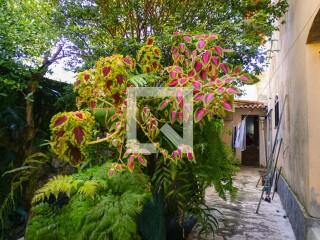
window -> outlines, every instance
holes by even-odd
[[[278,95],[276,95],[275,100],[275,112],[274,110],[275,116],[275,128],[277,128],[279,124],[279,99]]]

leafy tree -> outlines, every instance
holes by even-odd
[[[279,29],[274,20],[281,18],[288,6],[287,1],[283,0],[275,2],[268,0],[238,0],[216,1],[206,0],[202,1],[194,0],[187,0],[179,1],[175,0],[163,1],[154,0],[134,1],[87,0],[61,0],[56,17],[65,34],[65,37],[73,43],[69,46],[75,56],[80,56],[91,67],[97,58],[115,53],[134,55],[149,36],[156,36],[164,56],[169,56],[172,38],[171,33],[180,31],[197,33],[214,32],[220,35],[219,45],[236,51],[229,56],[229,61],[236,65],[242,65],[245,69],[258,73],[262,71],[266,62],[266,49],[262,46],[267,40],[271,40],[272,32]],[[167,64],[170,62],[170,58],[166,57],[162,61]]]

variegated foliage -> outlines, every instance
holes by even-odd
[[[93,126],[93,120],[87,112],[67,113],[59,114],[53,117],[51,125],[53,134],[51,146],[54,152],[64,159],[77,166],[86,159],[85,145],[98,143],[106,141],[118,152],[118,160],[110,165],[108,174],[110,178],[115,171],[122,171],[127,169],[132,173],[137,163],[142,167],[147,166],[149,151],[140,148],[137,142],[126,142],[127,121],[126,116],[128,108],[137,107],[137,116],[129,116],[135,119],[139,130],[149,142],[153,144],[166,161],[174,162],[187,160],[195,162],[193,150],[190,146],[180,145],[175,150],[169,149],[162,145],[162,137],[159,129],[168,122],[181,128],[184,114],[192,114],[187,110],[191,107],[184,103],[185,97],[180,87],[193,87],[193,107],[194,122],[201,125],[204,118],[212,119],[215,115],[223,119],[227,112],[234,111],[234,95],[240,93],[236,83],[253,84],[257,82],[258,78],[248,73],[243,72],[241,66],[234,66],[224,61],[224,56],[232,50],[222,48],[216,44],[217,35],[212,34],[193,36],[188,33],[178,33],[173,34],[174,44],[172,51],[173,65],[164,68],[160,62],[162,54],[159,47],[155,46],[155,39],[151,36],[138,53],[137,61],[129,56],[116,55],[100,59],[96,64],[95,68],[79,73],[73,89],[78,93],[77,104],[79,109],[84,105],[89,108],[101,127],[107,131],[106,137],[98,139],[92,139],[90,134]],[[178,88],[176,96],[164,99],[146,97],[138,98],[135,106],[128,102],[127,95],[127,87],[140,85],[140,87],[149,86]],[[80,113],[87,119],[77,117]]]

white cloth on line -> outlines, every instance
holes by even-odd
[[[235,144],[235,148],[240,148],[240,151],[244,151],[246,148],[246,118],[244,118],[241,122],[239,126],[238,127],[236,139]]]

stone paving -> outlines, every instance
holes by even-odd
[[[258,171],[262,168],[250,167],[242,167],[240,171],[235,178],[235,184],[238,188],[238,192],[236,200],[233,202],[221,200],[212,187],[208,188],[206,192],[206,204],[219,210],[222,214],[215,211],[213,214],[218,218],[219,224],[219,228],[214,236],[211,235],[199,237],[196,230],[192,231],[187,240],[197,239],[216,240],[222,240],[226,239],[231,240],[238,240],[253,239],[258,240],[262,239],[275,240],[296,240],[291,226],[282,205],[278,195],[276,193],[271,203],[263,200],[262,199],[258,215],[256,211],[261,193],[262,188],[261,183],[256,188],[256,184],[260,176]]]

